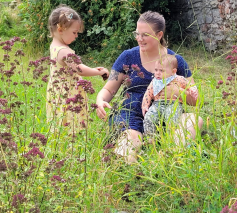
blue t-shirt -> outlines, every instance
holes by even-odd
[[[124,124],[123,130],[127,129],[133,129],[143,133],[143,118],[141,106],[143,97],[148,86],[153,78],[153,74],[147,71],[142,65],[140,55],[139,46],[138,46],[131,49],[123,51],[120,55],[115,62],[112,67],[115,71],[129,75],[129,77],[131,80],[131,86],[127,87],[125,92],[126,93],[126,100],[123,102],[122,109],[113,116],[113,122],[118,125]],[[172,50],[168,49],[168,54],[173,55],[177,58],[178,65],[177,70],[177,74],[186,77],[190,77],[192,74],[185,60],[179,55],[174,53]],[[132,70],[131,65],[135,64],[140,68],[140,71],[144,73],[144,78],[139,77],[137,71]],[[123,65],[128,65],[129,69],[126,74],[123,69]]]

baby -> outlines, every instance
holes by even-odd
[[[173,91],[168,91],[167,85],[174,86],[171,88],[176,88],[177,94],[180,94],[180,91],[191,92],[196,98],[198,95],[198,91],[196,86],[190,86],[190,81],[184,77],[176,75],[177,69],[177,60],[175,56],[171,55],[167,55],[166,57],[156,62],[155,69],[154,78],[148,87],[144,95],[142,105],[142,111],[144,118],[144,133],[147,135],[152,135],[157,132],[157,126],[163,125],[163,121],[166,125],[172,122],[177,125],[177,124],[181,124],[180,117],[183,113],[183,109],[182,105],[183,101],[180,95],[175,95],[175,92],[172,94],[166,97],[166,94]],[[183,141],[184,139],[184,135],[182,130],[180,130],[175,132],[181,135]],[[177,135],[175,143],[179,145],[178,137]],[[154,100],[152,104],[150,103]]]

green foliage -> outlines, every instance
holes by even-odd
[[[23,25],[21,21],[18,16],[18,12],[19,12],[17,8],[15,9],[11,9],[8,7],[0,6],[1,10],[0,19],[0,35],[6,37],[11,37],[16,36],[20,34],[23,36],[26,34],[26,30],[25,30]]]
[[[24,25],[29,33],[27,35],[28,45],[30,52],[35,53],[36,53],[40,51],[46,54],[47,56],[49,53],[49,44],[50,40],[48,36],[49,32],[47,26],[49,14],[51,9],[50,0],[44,0],[40,1],[34,0],[24,0],[19,6],[20,11],[19,15],[23,21]]]
[[[47,26],[47,19],[52,9],[53,9],[61,3],[69,5],[79,13],[84,21],[85,31],[83,34],[79,35],[77,41],[70,46],[79,54],[82,55],[91,51],[95,51],[94,55],[97,55],[96,52],[101,52],[97,58],[98,61],[105,61],[113,62],[123,49],[129,48],[135,45],[134,40],[131,35],[131,32],[135,30],[136,24],[141,8],[141,1],[136,0],[116,1],[118,0],[108,1],[103,0],[81,1],[76,1],[78,2],[71,1],[47,0],[39,1],[29,0],[23,2],[21,8],[21,17],[23,18],[25,25],[30,33],[28,39],[33,51],[37,51],[39,46],[44,48],[44,52],[46,52],[48,48],[49,42]]]

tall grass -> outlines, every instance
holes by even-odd
[[[46,83],[42,81],[42,77],[49,74],[48,67],[37,79],[33,79],[34,66],[29,67],[29,61],[36,61],[36,59],[26,55],[18,56],[19,66],[14,62],[16,49],[24,50],[24,42],[15,41],[11,51],[0,50],[2,55],[10,55],[10,61],[1,61],[5,66],[1,68],[1,80],[0,89],[2,93],[1,99],[0,130],[0,206],[1,212],[116,212],[120,211],[137,212],[220,212],[224,206],[233,204],[236,200],[236,153],[235,138],[229,133],[234,123],[224,116],[228,108],[223,103],[221,90],[216,88],[219,79],[225,79],[231,69],[229,63],[222,57],[216,57],[195,45],[191,48],[177,48],[187,61],[193,71],[195,80],[200,92],[201,98],[197,107],[187,107],[188,111],[198,113],[204,120],[204,127],[198,134],[195,140],[190,141],[191,148],[177,147],[171,139],[172,131],[163,133],[153,145],[146,143],[139,154],[137,164],[127,165],[124,160],[113,155],[113,144],[106,145],[109,133],[108,124],[98,119],[95,113],[91,111],[89,127],[83,130],[73,138],[68,133],[66,127],[61,127],[60,133],[50,131],[50,125],[46,121]],[[85,78],[93,83],[95,91],[94,95],[88,95],[90,103],[94,103],[97,95],[104,83],[99,77]],[[16,65],[12,77],[6,74]],[[86,57],[84,63],[94,66]],[[11,109],[11,113],[6,113],[5,109]],[[28,87],[25,82],[33,83]],[[37,148],[33,152],[29,153],[33,148]]]

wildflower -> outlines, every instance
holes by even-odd
[[[130,185],[129,184],[125,184],[124,193],[126,193],[130,192]]]
[[[114,144],[106,144],[106,146],[104,146],[103,150],[104,148],[104,150],[111,149],[115,147]]]
[[[124,85],[128,87],[131,86],[132,83],[130,78],[126,78],[124,81]]]
[[[139,176],[143,176],[145,175],[141,172],[140,172],[136,174],[136,177],[138,180],[142,178]]]
[[[33,159],[31,158],[37,156],[38,154],[41,159],[43,159],[45,157],[43,153],[41,152],[40,152],[39,148],[35,147],[33,147],[29,152],[24,155],[24,157],[28,159],[29,160]]]
[[[33,133],[29,136],[35,139],[38,138],[38,140],[43,144],[41,145],[46,145],[47,144],[47,140],[45,136],[43,134],[37,133]]]
[[[42,82],[43,81],[47,83],[48,81],[47,77],[48,79],[48,75],[44,75],[42,78]]]
[[[129,66],[127,65],[123,65],[123,69],[125,72],[129,71]]]
[[[0,119],[0,124],[7,124],[8,122],[7,118],[4,117],[1,121]]]
[[[110,161],[110,156],[104,156],[106,157],[102,158],[102,161],[106,163],[106,162]]]
[[[64,167],[64,164],[65,160],[63,160],[56,162],[56,165],[55,163],[56,168],[60,169],[63,165]]]
[[[60,181],[63,179],[59,176],[54,175],[51,179],[53,182],[55,180]]]
[[[228,75],[227,80],[231,81],[233,79],[231,78],[233,77],[229,76]]]
[[[82,127],[82,128],[86,128],[86,125],[84,120],[83,119],[80,123]]]
[[[229,213],[229,209],[228,206],[225,206],[220,213]]]
[[[11,49],[11,46],[7,45],[5,47],[4,45],[2,49],[6,51],[11,51],[12,47]]]
[[[25,55],[23,51],[22,50],[18,50],[15,52],[15,56],[24,56]]]
[[[98,105],[93,103],[89,106],[93,109],[91,110],[94,110],[98,108]]]
[[[137,65],[132,64],[131,67],[134,71],[138,71],[139,73],[140,69],[139,66],[136,64]]]
[[[11,114],[12,113],[11,109],[7,108],[9,109],[2,110],[4,109],[0,109],[0,114]]]
[[[0,97],[0,106],[6,106],[8,102],[7,99],[1,99]]]
[[[25,38],[20,41],[24,44],[27,42]]]
[[[128,100],[130,98],[130,94],[128,93],[125,94],[125,95]]]
[[[216,89],[219,89],[219,86],[217,84]]]
[[[19,204],[21,204],[25,202],[26,202],[26,197],[25,199],[24,195],[20,194],[15,195],[13,196],[12,205],[13,207],[17,208]]]
[[[0,172],[5,171],[7,171],[7,166],[4,160],[3,160],[1,161],[0,162]]]
[[[137,74],[140,78],[144,78],[144,73],[142,72],[138,72]]]
[[[4,54],[3,56],[3,58],[4,56],[3,61],[10,61],[10,56],[8,54]]]
[[[218,85],[224,84],[223,83],[223,81],[221,79],[219,82],[218,80]]]
[[[84,91],[89,93],[92,94],[95,92],[94,88],[92,87],[92,83],[89,81],[85,80],[81,80],[77,82],[77,86],[81,86]]]

